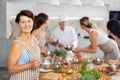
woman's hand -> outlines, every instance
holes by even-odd
[[[58,47],[62,47],[61,48],[65,46],[61,43],[58,43]]]
[[[30,62],[31,66],[31,68],[39,68],[40,66],[40,59],[35,59],[34,61]]]
[[[51,43],[55,41],[53,38],[47,38],[46,42],[49,43]]]
[[[46,53],[47,52],[47,48],[45,47],[41,47],[40,50],[41,53]]]
[[[80,48],[75,48],[73,51],[73,53],[78,54],[80,52]]]

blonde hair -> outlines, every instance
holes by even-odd
[[[93,23],[90,22],[89,17],[84,17],[80,19],[80,24],[85,26],[89,28],[92,28],[93,27]]]

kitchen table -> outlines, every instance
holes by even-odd
[[[54,73],[54,71],[50,71],[52,72],[40,72],[39,76],[39,80],[58,80],[58,79],[61,75],[61,73]],[[101,72],[101,74],[102,78],[98,80],[114,80],[110,77],[112,76],[108,76],[103,72]],[[99,66],[95,65],[97,67],[103,66],[103,65],[106,66],[105,64],[101,65],[97,65]],[[80,68],[80,65],[76,66],[79,68]],[[117,79],[115,78],[114,76],[115,80]],[[120,79],[120,78],[119,77],[119,79]]]

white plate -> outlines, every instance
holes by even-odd
[[[49,72],[53,70],[50,69],[48,70],[40,68],[39,71],[42,72]]]

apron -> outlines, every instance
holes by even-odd
[[[111,39],[109,39],[106,43],[98,45],[98,46],[104,53],[104,58],[105,62],[108,62],[108,60],[115,60],[119,58],[120,58],[120,55],[117,43],[113,40]]]
[[[38,80],[39,78],[39,68],[30,68],[30,69],[17,73],[13,74],[10,76],[10,80]],[[33,39],[35,43],[35,47],[34,45],[33,47],[29,49],[26,47],[25,46],[21,40],[17,38],[14,42],[17,42],[21,44],[23,48],[27,49],[29,57],[30,57],[30,61],[32,61],[36,58],[40,58],[40,50],[37,44],[37,43],[33,37]]]

